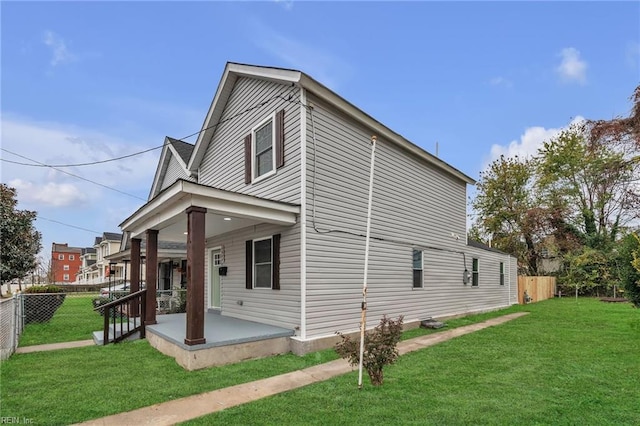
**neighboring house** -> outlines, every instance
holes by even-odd
[[[81,267],[79,271],[76,276],[76,284],[83,284],[91,282],[95,275],[97,275],[97,270],[94,266],[96,262],[97,255],[95,247],[87,247],[82,249],[81,254]]]
[[[157,276],[158,241],[185,242],[189,269],[186,345],[194,346],[204,343],[202,312],[208,309],[224,315],[295,330],[290,349],[299,354],[330,344],[337,332],[358,331],[361,311],[367,208],[372,135],[377,136],[367,299],[369,326],[374,327],[384,313],[393,317],[404,315],[406,323],[416,324],[419,320],[496,309],[517,303],[517,265],[514,257],[466,240],[467,185],[475,183],[473,179],[399,135],[301,71],[228,63],[195,146],[168,138],[157,169],[148,202],[120,224],[123,232],[134,241],[146,240],[147,276]],[[138,246],[132,249],[132,257],[140,256]],[[154,295],[153,287],[147,289],[147,300]],[[462,282],[466,269],[469,275],[468,283]]]
[[[76,281],[77,284],[107,284],[111,282],[123,280],[126,272],[125,264],[121,262],[114,262],[109,260],[107,256],[118,252],[123,234],[110,232],[105,232],[99,237],[95,237],[94,243],[93,247],[83,249],[83,261],[81,270]]]
[[[161,290],[182,289],[186,288],[186,244],[183,242],[163,241],[159,241],[157,253],[157,284],[156,289]],[[127,238],[127,234],[124,234],[120,244],[119,251],[106,257],[109,262],[114,262],[125,265],[124,274],[125,281],[130,282],[131,269],[130,265],[131,259],[131,239]],[[144,265],[146,249],[146,241],[142,239],[140,249],[141,263]],[[143,271],[140,276],[140,281],[144,283],[145,279]]]
[[[74,247],[69,247],[67,243],[52,243],[51,258],[51,278],[54,283],[70,284],[74,282],[77,274],[80,270],[82,265],[81,254],[82,256],[82,248]]]

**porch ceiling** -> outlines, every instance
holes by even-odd
[[[268,200],[243,194],[227,191],[182,180],[178,180],[140,208],[120,225],[123,232],[130,232],[132,238],[142,237],[147,229],[154,229],[159,231],[159,239],[166,241],[186,241],[187,221],[186,209],[191,206],[207,208],[205,230],[206,238],[249,226],[264,223],[284,225],[294,225],[301,208],[296,205]]]

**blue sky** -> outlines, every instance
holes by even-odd
[[[227,61],[292,68],[304,71],[403,136],[432,153],[438,141],[440,157],[473,178],[497,155],[531,154],[546,139],[578,117],[601,119],[628,114],[631,105],[628,99],[640,81],[640,2],[584,2],[309,2],[273,1],[263,2],[1,2],[1,122],[2,148],[46,164],[65,164],[108,159],[161,145],[165,135],[179,138],[199,131]],[[1,163],[1,181],[17,188],[20,207],[39,211],[37,226],[43,233],[43,253],[48,257],[52,241],[87,247],[101,231],[119,231],[118,224],[142,204],[149,191],[160,150],[130,159],[96,166],[63,169],[132,195],[124,195],[53,170]],[[29,162],[3,150],[2,159]],[[89,232],[58,224],[53,220],[98,232]]]

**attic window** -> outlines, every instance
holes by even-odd
[[[280,110],[252,129],[251,133],[246,136],[244,140],[245,158],[245,184],[254,183],[267,177],[275,173],[276,170],[284,166],[284,110]]]

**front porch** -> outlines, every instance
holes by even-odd
[[[177,363],[187,370],[193,370],[233,363],[248,359],[252,359],[290,352],[290,337],[294,335],[294,330],[259,323],[230,317],[207,311],[204,315],[204,333],[205,343],[194,345],[185,344],[184,340],[187,317],[185,313],[161,315],[156,317],[157,323],[146,325],[146,338],[152,346],[164,354],[175,358]]]

